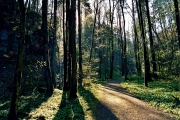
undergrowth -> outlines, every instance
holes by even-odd
[[[169,79],[163,80],[165,79],[154,80],[153,82],[149,82],[149,87],[145,87],[144,84],[142,76],[133,75],[135,76],[129,76],[129,81],[123,81],[120,85],[128,90],[138,98],[140,99],[148,102],[154,106],[159,109],[161,109],[165,112],[173,113],[173,114],[177,115],[177,119],[180,119],[180,84],[179,80],[175,79]]]
[[[91,84],[90,82],[90,85],[83,87],[78,88],[78,97],[74,100],[70,101],[68,100],[69,92],[60,90],[58,89],[54,89],[54,91],[52,95],[48,95],[44,93],[40,93],[36,90],[32,91],[30,91],[24,95],[21,95],[19,99],[18,110],[18,116],[19,120],[26,119],[32,119],[36,120],[37,119],[58,120],[86,120],[84,119],[94,120],[94,115],[93,111],[94,111],[97,105],[98,101],[94,94],[96,89],[97,89],[97,85],[95,84]],[[10,96],[5,98],[1,97],[0,102],[0,120],[6,120],[7,118],[10,106],[10,100],[11,94]]]

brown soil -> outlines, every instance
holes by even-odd
[[[97,91],[99,96],[98,99],[100,103],[98,105],[95,112],[95,116],[96,120],[175,120],[175,117],[172,115],[167,113],[163,113],[163,112],[158,110],[151,106],[147,103],[140,100],[136,98],[125,89],[121,87],[119,83],[120,83],[121,79],[116,79],[118,80],[113,80],[104,85],[103,88]]]

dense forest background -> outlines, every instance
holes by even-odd
[[[161,79],[170,80],[177,85],[173,87],[175,91],[179,91],[180,78],[179,74],[180,70],[180,25],[179,0],[175,0],[171,1],[167,0],[147,0],[143,1],[137,0],[96,0],[92,1],[84,0],[0,0],[0,62],[0,85],[2,98],[6,97],[11,100],[8,115],[9,119],[17,118],[18,106],[19,97],[30,91],[37,91],[49,94],[52,94],[54,88],[62,89],[70,92],[68,97],[71,101],[77,97],[77,87],[85,86],[94,81],[106,81],[124,76],[125,81],[129,81],[131,75],[136,74],[139,78],[143,77],[144,82],[144,86],[148,87],[148,82],[157,81]],[[173,96],[180,103],[179,96]],[[8,97],[12,94],[12,98]]]

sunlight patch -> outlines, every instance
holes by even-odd
[[[62,95],[62,91],[57,89],[54,89],[53,93],[51,97],[49,97],[47,101],[42,103],[39,107],[33,110],[29,113],[29,117],[32,119],[36,119],[43,116],[45,119],[53,119],[54,115],[56,114],[59,109],[59,107],[61,100]]]

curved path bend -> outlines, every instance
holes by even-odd
[[[118,80],[113,80],[105,84],[101,89],[97,90],[99,96],[98,99],[100,103],[98,105],[95,112],[95,119],[98,120],[175,120],[175,118],[173,115],[166,113],[163,112],[156,109],[145,102],[142,101],[136,98],[125,89],[121,87],[119,83],[120,83],[121,79],[116,79]]]

